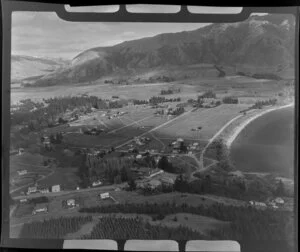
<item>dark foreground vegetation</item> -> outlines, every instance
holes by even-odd
[[[83,208],[79,210],[80,212],[91,213],[128,213],[147,214],[153,216],[162,215],[162,220],[166,215],[178,213],[188,213],[206,216],[218,219],[219,220],[231,222],[230,226],[226,228],[211,232],[211,239],[249,240],[269,240],[267,241],[285,240],[290,234],[286,232],[287,224],[287,220],[291,217],[291,213],[282,211],[275,211],[270,209],[266,210],[261,210],[246,206],[234,207],[236,206],[228,206],[221,204],[216,204],[208,206],[201,205],[197,206],[190,206],[186,204],[178,205],[174,202],[173,203],[155,204],[144,203],[138,204],[121,204]]]
[[[22,228],[20,234],[20,238],[35,238],[56,239],[63,238],[66,234],[76,232],[84,224],[92,221],[92,216],[87,216],[85,217],[73,217],[65,218],[61,217],[61,218],[47,220],[41,221],[37,221],[30,223],[25,223]]]
[[[101,218],[94,228],[90,235],[86,235],[81,238],[86,239],[117,239],[121,240],[132,239],[172,239],[179,240],[200,239],[204,239],[204,236],[188,228],[182,226],[176,227],[168,227],[160,225],[152,225],[143,221],[137,217],[138,218],[121,218],[105,217]]]

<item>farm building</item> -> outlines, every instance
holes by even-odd
[[[37,191],[37,187],[35,186],[31,187],[28,187],[28,189],[27,194],[36,193]]]
[[[106,193],[102,193],[99,195],[101,199],[105,199],[110,198],[109,192],[104,192]]]
[[[53,185],[51,189],[52,192],[60,192],[61,188],[60,189],[60,185]]]
[[[32,212],[32,215],[35,215],[39,213],[46,213],[48,212],[48,208],[46,204],[37,204]]]
[[[21,171],[17,171],[19,176],[21,176],[27,174],[27,170],[19,170]]]

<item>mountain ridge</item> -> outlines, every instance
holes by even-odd
[[[252,16],[248,19],[242,22],[236,23],[215,23],[190,31],[158,34],[152,37],[143,38],[129,41],[125,41],[119,44],[107,47],[97,47],[88,49],[80,53],[72,59],[70,64],[64,67],[44,76],[37,81],[37,85],[53,85],[65,83],[76,83],[94,80],[117,73],[135,72],[139,70],[144,71],[157,68],[162,68],[170,66],[182,66],[198,64],[210,64],[230,66],[247,65],[266,70],[267,69],[276,69],[280,66],[287,67],[293,66],[294,58],[294,20],[290,16],[276,14],[263,16]]]

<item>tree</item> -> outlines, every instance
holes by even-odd
[[[120,184],[122,182],[121,177],[122,176],[118,175],[114,178],[114,184]]]
[[[189,191],[189,186],[187,181],[183,176],[181,173],[176,179],[174,185],[174,190],[181,192],[185,192]]]
[[[285,194],[285,188],[283,183],[282,180],[279,180],[279,184],[278,182],[275,192],[276,196],[284,196]]]
[[[136,183],[134,179],[132,177],[128,182],[129,189],[130,191],[134,191],[136,188]]]

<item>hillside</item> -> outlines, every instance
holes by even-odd
[[[11,78],[12,82],[21,80],[22,79],[30,78],[47,74],[57,69],[67,63],[66,62],[66,61],[59,59],[54,59],[42,58],[27,56],[16,55],[12,55],[11,58]]]
[[[201,64],[210,64],[233,68],[237,71],[244,71],[254,73],[275,73],[279,75],[287,69],[293,67],[294,55],[295,22],[292,17],[288,17],[285,15],[268,15],[264,16],[252,16],[248,19],[242,22],[236,23],[218,23],[209,25],[193,31],[187,31],[183,32],[162,34],[152,37],[129,41],[109,47],[99,47],[90,49],[83,52],[78,55],[66,66],[46,75],[37,81],[36,85],[46,85],[44,86],[68,83],[74,83],[90,81],[109,76],[118,75],[135,75],[142,72],[148,72],[154,69],[160,70],[175,66],[180,68],[192,65]]]

